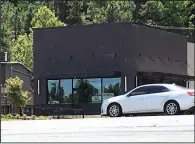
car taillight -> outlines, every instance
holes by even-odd
[[[189,96],[194,96],[194,92],[192,91],[188,92],[187,92]]]

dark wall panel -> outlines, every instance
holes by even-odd
[[[78,72],[89,71],[105,71],[105,69],[116,70],[120,70],[120,48],[119,50],[120,44],[119,45],[120,37],[120,28],[117,24],[110,25],[112,26],[107,25],[106,27],[103,25],[93,25],[89,27],[81,26],[75,28],[65,28],[53,29],[48,31],[45,29],[39,30],[47,35],[47,39],[43,47],[37,49],[35,43],[35,53],[44,53],[44,56],[40,58],[39,56],[35,57],[35,69],[39,69],[36,75],[40,75],[41,73],[50,74]],[[37,34],[35,30],[35,35],[39,35],[37,32]],[[41,66],[44,65],[44,67]]]
[[[124,77],[127,76],[128,90],[134,88],[135,84],[135,78],[137,71],[151,71],[181,74],[187,74],[187,69],[185,64],[184,64],[187,59],[186,52],[186,39],[182,36],[147,27],[129,23],[112,23],[108,24],[98,24],[83,26],[68,27],[39,29],[35,29],[34,34],[34,66],[35,88],[35,92],[37,95],[37,81],[39,78],[41,83],[40,96],[36,96],[36,103],[42,104],[46,104],[46,78],[84,77],[83,76],[95,77],[100,75],[103,77],[109,75],[109,71],[120,71],[122,74],[123,90],[124,88]],[[149,58],[150,55],[154,61]],[[168,58],[172,61],[171,62],[167,60]],[[159,58],[162,58],[163,63]]]
[[[6,82],[6,65],[5,64],[1,64],[1,70],[0,68],[1,72],[1,85],[3,86]]]
[[[185,63],[187,60],[187,39],[183,36],[177,34],[165,32],[165,31],[155,29],[144,26],[137,25],[136,28],[137,46],[136,51],[136,55],[141,55],[140,57],[136,57],[137,65],[137,70],[146,71],[152,71],[177,74],[182,74],[186,75],[187,73],[187,66]]]

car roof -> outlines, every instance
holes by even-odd
[[[163,86],[168,87],[176,85],[174,83],[172,84],[161,83],[157,83],[155,84],[147,84],[139,86],[139,87],[150,86]]]

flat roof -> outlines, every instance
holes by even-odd
[[[39,30],[47,30],[54,29],[67,28],[71,28],[86,27],[91,27],[100,25],[104,25],[117,24],[129,24],[136,25],[144,27],[158,30],[164,32],[177,35],[180,36],[184,36],[182,37],[188,38],[184,35],[178,34],[179,33],[170,32],[166,30],[165,30],[162,28],[154,26],[141,23],[135,22],[115,22],[117,23],[111,22],[113,23],[106,23],[96,24],[98,23],[92,24],[80,24],[71,26],[67,26],[51,27],[37,28],[33,28],[33,31],[36,30],[34,31]]]
[[[1,62],[1,64],[14,64],[12,65],[16,64],[20,65],[26,69],[29,73],[32,73],[32,71],[24,65],[19,62]]]

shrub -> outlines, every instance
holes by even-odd
[[[14,118],[16,119],[20,119],[20,115],[18,114],[16,114]]]
[[[25,113],[23,116],[23,120],[26,120],[27,119],[27,115]]]
[[[32,97],[31,97],[29,92],[27,91],[23,91],[23,82],[24,84],[23,80],[16,76],[15,78],[10,78],[6,80],[6,92],[8,100],[14,105],[21,108],[22,112],[23,115],[23,109],[24,107],[27,103]]]
[[[52,116],[49,116],[48,119],[51,120],[52,118]]]
[[[44,116],[39,116],[39,120],[46,120],[46,117]]]
[[[1,118],[5,118],[5,115],[1,114]]]
[[[8,119],[12,119],[13,117],[13,115],[11,114],[7,114],[6,117]]]
[[[31,117],[31,120],[35,120],[36,118],[35,114],[34,116],[33,114]]]

